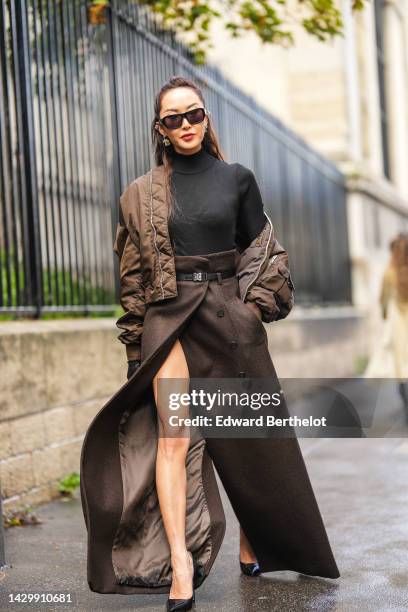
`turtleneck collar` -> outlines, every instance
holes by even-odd
[[[173,171],[178,173],[187,174],[193,174],[201,172],[209,168],[216,160],[216,158],[210,154],[202,147],[200,150],[192,154],[183,154],[173,150]]]

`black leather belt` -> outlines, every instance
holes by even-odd
[[[197,271],[190,273],[176,273],[176,280],[188,280],[200,282],[208,280],[215,280],[221,278],[227,278],[235,276],[236,272],[235,269],[219,272],[215,272]]]

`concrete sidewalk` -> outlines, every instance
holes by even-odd
[[[209,576],[196,593],[196,610],[229,612],[258,611],[296,612],[305,610],[346,612],[355,611],[408,611],[408,439],[300,439],[308,469],[341,575],[337,580],[310,577],[292,572],[274,572],[252,579],[240,575],[238,563],[238,527],[224,492],[223,499],[228,525],[223,546]],[[6,560],[12,567],[0,575],[0,610],[20,610],[69,609],[82,612],[105,610],[142,610],[146,612],[163,611],[167,595],[145,596],[100,595],[90,591],[86,579],[86,532],[80,503],[78,499],[65,503],[58,501],[38,508],[37,513],[44,521],[42,525],[6,530]],[[71,593],[72,604],[35,604],[9,603],[9,593]]]

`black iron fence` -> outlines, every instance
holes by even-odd
[[[51,311],[85,312],[110,310],[117,301],[117,261],[112,249],[120,192],[131,181],[153,165],[149,136],[154,93],[171,74],[185,74],[197,81],[204,93],[228,161],[239,161],[255,170],[268,214],[274,223],[279,238],[289,252],[298,303],[347,303],[351,300],[344,178],[339,170],[221,75],[217,67],[194,67],[190,55],[171,34],[161,31],[147,9],[130,0],[112,0],[106,25],[89,25],[85,0],[0,0],[0,312],[40,315]]]

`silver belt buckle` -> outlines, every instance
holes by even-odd
[[[201,281],[206,279],[207,277],[207,276],[206,272],[201,272],[201,271],[199,272],[193,272],[193,281]]]

